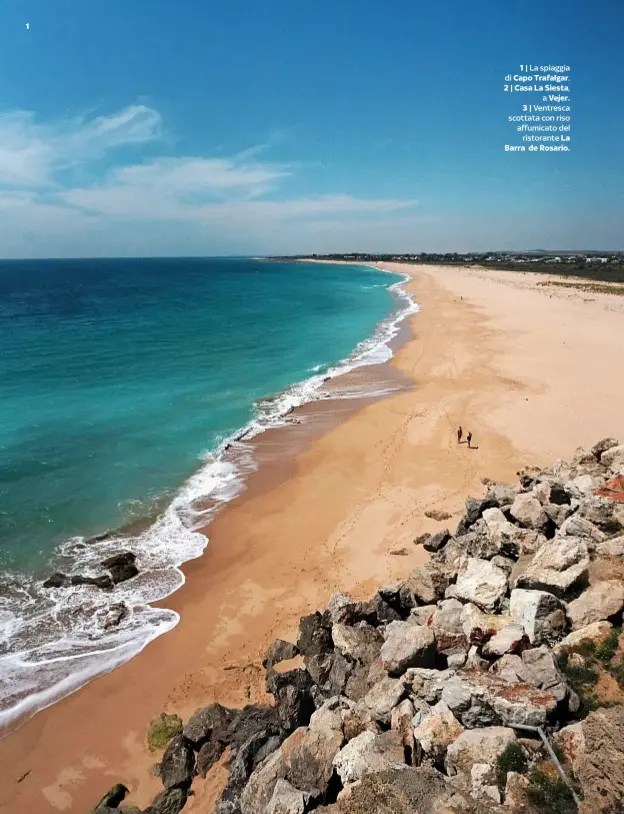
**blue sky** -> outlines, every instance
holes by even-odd
[[[387,0],[383,3],[366,0],[233,0],[199,3],[186,0],[0,0],[0,256],[203,255],[343,251],[451,251],[519,248],[624,248],[624,108],[622,104],[624,5],[620,0],[569,0],[564,4],[504,4],[497,0]],[[502,89],[504,75],[526,61],[572,66],[573,148],[569,154],[509,154],[502,149],[512,132],[505,117],[516,110]]]

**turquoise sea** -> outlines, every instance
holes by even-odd
[[[74,690],[89,678],[124,661],[177,622],[177,614],[148,605],[174,591],[184,581],[177,565],[201,554],[207,539],[192,530],[244,488],[245,475],[255,467],[248,450],[236,459],[236,442],[279,424],[292,407],[320,397],[324,379],[389,357],[388,343],[401,319],[415,308],[401,288],[399,276],[364,267],[238,259],[189,259],[1,261],[0,266],[0,672],[3,678],[0,702],[0,724],[19,714],[29,714]],[[69,574],[101,574],[100,559],[123,547],[136,552],[140,575],[108,592],[89,586],[43,590],[41,582],[55,568]],[[124,617],[119,625],[110,625],[110,606],[124,603]],[[202,497],[201,511],[192,503]]]

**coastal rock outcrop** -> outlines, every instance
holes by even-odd
[[[396,585],[382,585],[368,601],[356,601],[342,593],[332,596],[326,609],[302,617],[296,645],[279,639],[269,648],[263,663],[272,704],[233,709],[215,703],[196,711],[182,728],[174,719],[158,772],[165,789],[146,811],[150,814],[176,814],[184,807],[196,774],[206,776],[218,762],[229,769],[227,785],[216,806],[216,814],[414,814],[491,814],[541,814],[555,798],[574,806],[574,793],[562,782],[536,727],[562,751],[564,770],[584,796],[581,812],[611,811],[624,797],[624,746],[621,735],[624,705],[600,707],[624,696],[624,669],[618,633],[624,610],[624,583],[619,577],[624,550],[621,505],[600,493],[620,469],[620,444],[605,438],[588,451],[578,449],[570,462],[557,462],[551,469],[526,468],[519,473],[519,485],[489,484],[485,498],[470,498],[454,535],[447,530],[419,538],[431,558]],[[68,584],[65,574],[51,576],[51,587]],[[279,665],[299,655],[297,668]],[[592,691],[602,683],[612,695]],[[121,811],[116,804],[105,811]]]

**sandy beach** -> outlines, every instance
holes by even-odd
[[[384,268],[413,275],[409,288],[422,310],[410,319],[411,336],[396,352],[388,378],[402,384],[395,395],[346,407],[343,413],[318,418],[315,432],[298,441],[294,426],[263,440],[267,461],[271,444],[285,445],[279,465],[261,468],[256,484],[224,510],[207,530],[211,541],[204,556],[185,565],[186,585],[162,604],[181,613],[181,623],[127,664],[39,714],[0,741],[0,810],[16,814],[89,811],[108,787],[122,781],[132,790],[126,802],[145,807],[162,784],[148,772],[159,756],[148,751],[144,735],[150,718],[164,710],[184,717],[212,701],[240,705],[264,698],[262,656],[274,637],[293,637],[300,616],[321,607],[337,589],[363,598],[381,584],[405,575],[424,557],[412,540],[420,533],[454,526],[467,496],[484,493],[483,478],[511,480],[523,464],[545,465],[609,434],[624,440],[623,383],[617,375],[624,358],[624,297],[554,285],[544,276],[507,272],[385,264]],[[199,778],[185,810],[209,813],[219,783],[219,766],[202,782]],[[456,444],[457,424],[473,432],[474,450]],[[429,509],[448,511],[454,517],[442,524],[424,516]],[[383,370],[368,374],[383,382]]]

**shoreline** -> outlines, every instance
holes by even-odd
[[[452,526],[470,492],[480,494],[482,478],[511,479],[520,463],[542,463],[573,452],[565,445],[617,434],[621,424],[613,379],[603,381],[611,365],[608,353],[622,354],[612,330],[621,326],[619,313],[606,313],[597,325],[597,305],[558,299],[535,289],[521,291],[461,272],[415,267],[409,286],[424,309],[409,320],[415,336],[400,348],[390,363],[417,386],[366,406],[311,442],[266,489],[243,495],[211,523],[211,543],[203,557],[185,564],[186,583],[167,603],[182,614],[180,625],[129,662],[39,714],[0,743],[0,776],[7,778],[4,798],[11,812],[87,810],[110,783],[123,778],[133,793],[128,802],[145,805],[159,786],[146,770],[155,759],[143,746],[148,720],[160,711],[178,712],[183,718],[213,700],[239,705],[264,698],[257,662],[272,639],[291,636],[300,615],[324,604],[335,589],[363,597],[374,587],[409,571],[421,558],[412,540],[416,534],[444,527],[423,515],[431,506],[448,512],[454,517],[443,525]],[[477,450],[458,453],[453,433],[458,422],[474,430]],[[200,783],[187,810],[209,810],[210,788]],[[576,380],[569,366],[569,352],[580,355]],[[607,392],[611,395],[592,410],[590,404]],[[408,548],[406,556],[392,556],[390,551]]]

